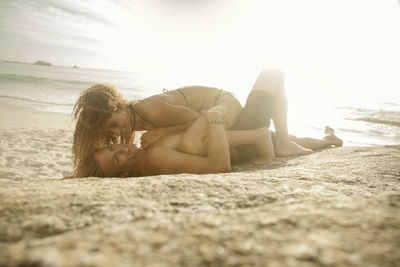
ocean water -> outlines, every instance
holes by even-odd
[[[80,93],[85,89],[97,83],[111,83],[128,99],[142,99],[154,94],[161,93],[163,88],[171,90],[182,86],[193,85],[199,85],[214,86],[234,93],[243,105],[257,75],[257,71],[225,71],[162,73],[144,73],[64,67],[0,62],[0,105],[12,105],[27,111],[32,110],[46,112],[71,113],[74,104]],[[335,128],[337,135],[344,140],[344,145],[360,146],[400,144],[400,103],[398,99],[381,100],[377,98],[375,102],[363,102],[342,104],[332,103],[327,96],[317,90],[313,90],[293,73],[286,73],[286,88],[289,106],[288,111],[288,121],[290,133],[300,136],[322,137],[324,128],[328,125]]]

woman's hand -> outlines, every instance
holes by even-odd
[[[219,113],[220,117],[221,121],[222,120],[225,127],[226,129],[228,125],[229,124],[227,120],[228,110],[223,106],[215,106],[208,109],[208,113]]]
[[[227,108],[226,110],[226,107],[222,106],[215,106],[210,108],[209,107],[208,112],[213,113],[211,112],[216,112],[220,114],[222,119],[223,118],[226,117],[227,113],[228,114]]]
[[[222,119],[222,115],[220,111],[218,110],[214,110],[208,109],[210,110],[202,110],[201,113],[206,119],[208,122],[213,121],[221,123],[223,123]]]

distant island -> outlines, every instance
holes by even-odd
[[[17,61],[14,61],[4,60],[3,62],[7,63],[20,64],[31,64],[29,63]]]
[[[36,65],[50,66],[52,66],[52,64],[48,62],[39,60],[34,63]]]
[[[42,60],[39,60],[33,63],[23,62],[19,61],[5,60],[0,60],[0,62],[15,64],[22,64],[35,65],[50,66],[54,66],[50,63]],[[80,69],[79,68],[77,65],[73,65],[72,68],[76,69]],[[65,67],[67,67],[66,65]]]

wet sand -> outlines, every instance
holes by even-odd
[[[352,147],[332,148],[301,157],[278,158],[273,163],[263,167],[243,165],[234,168],[231,173],[204,175],[183,174],[121,179],[103,179],[95,178],[68,180],[58,179],[71,173],[71,129],[65,125],[66,116],[55,117],[47,114],[33,114],[40,120],[37,124],[4,123],[0,127],[0,266],[254,266],[398,266],[400,259],[400,146]],[[2,118],[3,122],[30,119],[28,114],[11,112],[15,119]]]

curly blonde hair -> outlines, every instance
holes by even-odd
[[[98,149],[86,154],[85,158],[81,160],[80,165],[79,171],[75,177],[77,178],[90,177],[105,177],[105,175],[101,169],[98,161],[95,157],[95,152],[99,151]]]
[[[97,84],[83,91],[74,106],[72,115],[76,123],[73,139],[72,153],[73,157],[74,177],[87,177],[88,169],[93,168],[94,167],[87,164],[93,156],[94,151],[105,146],[119,142],[117,137],[108,135],[104,126],[106,122],[111,116],[115,112],[123,108],[128,103],[117,91],[111,84]]]

